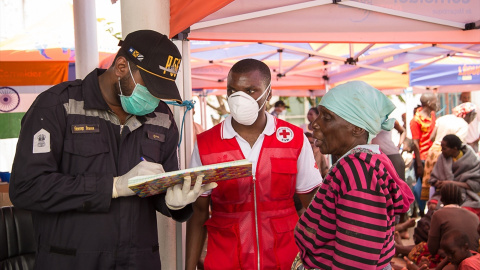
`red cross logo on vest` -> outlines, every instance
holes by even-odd
[[[277,129],[276,134],[277,139],[281,142],[285,143],[289,142],[293,139],[294,135],[293,131],[290,128],[286,127],[281,127]]]

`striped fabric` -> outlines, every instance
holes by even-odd
[[[301,258],[306,268],[331,269],[382,269],[386,267],[394,255],[394,218],[395,214],[406,212],[413,199],[413,195],[406,183],[400,179],[391,163],[383,153],[375,154],[369,150],[357,148],[344,158],[338,161],[336,165],[332,168],[314,199],[298,223],[295,232],[295,239],[300,251]]]

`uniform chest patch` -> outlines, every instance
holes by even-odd
[[[47,153],[51,151],[50,144],[50,133],[44,129],[41,129],[34,135],[33,140],[33,151],[31,151],[35,154],[40,153]]]
[[[163,142],[165,142],[165,134],[156,133],[151,131],[147,131],[148,137],[149,139],[158,141]]]
[[[72,125],[71,128],[72,133],[96,133],[100,132],[98,124],[75,124],[77,125]]]
[[[285,143],[289,142],[294,138],[294,134],[292,130],[290,128],[286,127],[281,127],[277,129],[276,134],[277,139],[281,142]]]

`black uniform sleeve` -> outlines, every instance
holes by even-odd
[[[164,145],[165,149],[161,149],[167,154],[165,158],[162,163],[163,168],[166,172],[178,170],[179,168],[177,148],[178,143],[179,139],[179,132],[174,120],[173,115],[167,106],[165,105],[169,111],[170,119],[172,123],[167,133],[166,140]],[[171,217],[175,220],[181,222],[188,220],[193,213],[193,209],[191,204],[179,210],[171,210],[166,206],[165,201],[165,194],[153,196],[153,198],[156,210],[166,216]]]
[[[60,166],[62,159],[64,136],[66,129],[66,111],[58,95],[52,91],[48,91],[39,95],[22,120],[20,133],[13,165],[9,192],[13,204],[17,207],[35,211],[48,212],[60,212],[72,210],[95,212],[106,212],[110,206],[113,181],[113,175],[109,175],[93,173],[85,173],[77,175],[70,175],[61,172]],[[43,135],[40,139],[38,134]]]

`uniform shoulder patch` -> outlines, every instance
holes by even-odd
[[[276,136],[279,141],[285,143],[289,142],[293,139],[294,135],[293,130],[288,127],[279,127],[276,132]]]
[[[34,154],[41,153],[47,153],[51,151],[50,144],[50,133],[44,129],[40,129],[33,137],[33,152]]]

